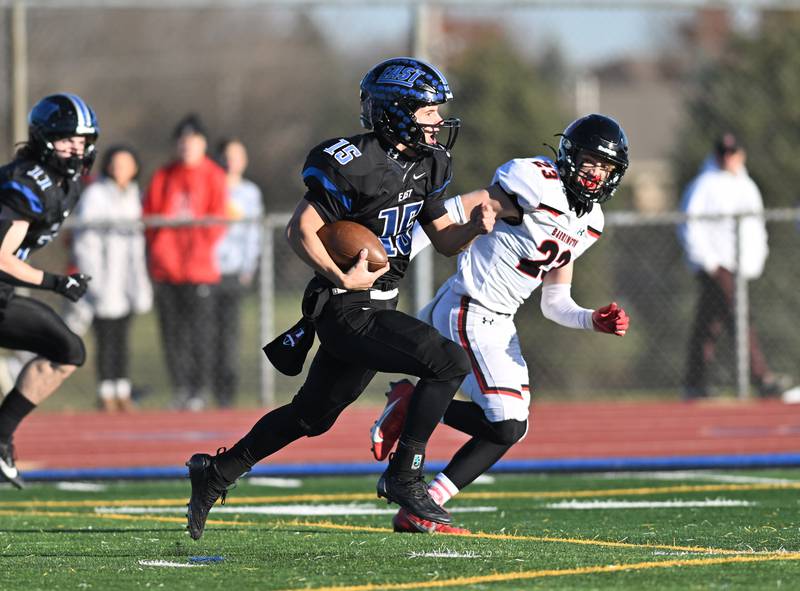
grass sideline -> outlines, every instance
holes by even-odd
[[[800,469],[726,473],[602,474],[574,475],[499,475],[492,484],[477,483],[451,503],[456,521],[476,532],[470,536],[404,535],[391,533],[391,509],[373,497],[374,477],[311,478],[300,481],[266,480],[267,487],[245,480],[231,494],[225,507],[214,507],[204,539],[193,543],[184,530],[183,506],[189,491],[187,481],[111,482],[98,487],[35,485],[22,492],[0,487],[0,589],[7,591],[43,589],[194,589],[325,590],[498,589],[746,589],[790,588],[800,577]]]

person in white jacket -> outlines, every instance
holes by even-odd
[[[746,152],[733,134],[728,132],[721,135],[715,145],[714,151],[703,164],[699,173],[685,189],[680,209],[689,215],[688,221],[679,228],[679,235],[689,267],[696,275],[699,285],[699,297],[689,345],[683,395],[687,400],[708,396],[708,369],[715,356],[717,340],[723,330],[734,331],[735,274],[739,271],[748,281],[761,277],[768,254],[767,233],[763,217],[763,204],[760,191],[746,170]],[[751,380],[761,396],[780,395],[781,383],[770,370],[760,346],[753,324],[749,328]],[[741,218],[737,247],[736,215],[751,214]]]
[[[94,278],[85,299],[92,309],[95,338],[99,405],[106,411],[131,410],[131,383],[129,373],[129,328],[132,315],[145,313],[151,309],[153,296],[146,266],[144,237],[136,222],[142,218],[141,195],[136,179],[139,169],[138,159],[132,148],[124,146],[113,146],[104,154],[100,179],[85,190],[76,215],[81,222],[94,225],[76,232],[73,246],[76,263],[79,269]]]

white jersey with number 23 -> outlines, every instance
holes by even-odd
[[[521,222],[517,225],[499,219],[492,232],[478,237],[465,252],[459,255],[457,272],[450,282],[450,287],[456,294],[468,296],[492,311],[512,315],[540,284],[548,271],[564,266],[584,253],[602,235],[604,219],[600,206],[596,204],[588,214],[578,217],[570,208],[554,163],[547,157],[513,159],[496,169],[492,184],[498,184],[515,200],[523,214]]]

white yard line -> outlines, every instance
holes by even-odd
[[[409,554],[409,558],[466,558],[470,559],[481,558],[482,556],[474,552],[469,552],[461,553],[453,551],[445,551],[441,552],[412,552]]]
[[[797,482],[793,480],[766,477],[748,476],[715,473],[699,470],[695,471],[667,471],[645,472],[610,472],[598,474],[587,474],[584,478],[603,478],[612,480],[623,479],[651,479],[668,481],[689,480],[695,480],[715,482],[750,484],[785,484]]]
[[[139,560],[137,564],[144,566],[162,567],[175,568],[190,568],[203,567],[207,565],[202,564],[194,564],[174,562],[162,560]]]
[[[699,501],[671,500],[673,501],[617,501],[613,500],[593,501],[582,501],[572,500],[546,504],[546,508],[555,509],[588,510],[599,509],[634,509],[667,508],[716,507],[743,507],[757,505],[752,502],[718,498]]]
[[[247,478],[242,482],[257,486],[280,488],[298,488],[302,486],[302,480],[298,479],[265,477],[250,477],[252,478]]]
[[[108,489],[107,485],[90,482],[69,482],[65,481],[56,483],[56,489],[67,491],[88,492],[103,492]]]
[[[290,515],[301,516],[340,516],[363,515],[393,515],[398,509],[380,508],[370,504],[355,504],[336,504],[314,505],[303,504],[287,505],[258,505],[222,506],[213,508],[214,514],[227,513],[232,514]],[[185,506],[175,507],[105,507],[99,506],[94,509],[95,513],[110,514],[181,514],[186,512]],[[487,506],[485,507],[467,507],[448,509],[453,513],[469,513],[496,512],[496,507]]]

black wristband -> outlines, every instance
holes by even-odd
[[[56,274],[50,273],[45,271],[43,274],[43,278],[40,287],[43,289],[54,291],[56,290],[60,276]]]

